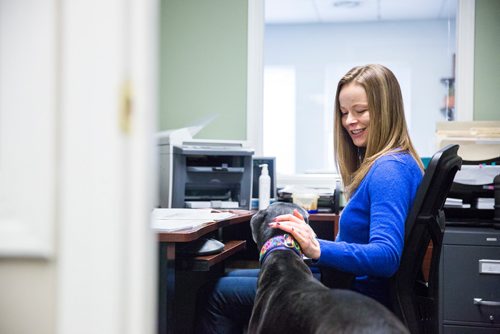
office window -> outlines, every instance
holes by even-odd
[[[264,71],[264,102],[263,125],[263,148],[264,156],[274,156],[281,166],[280,172],[286,174],[294,174],[295,156],[296,151],[295,134],[296,118],[295,99],[295,72],[293,68],[289,67],[267,67]]]

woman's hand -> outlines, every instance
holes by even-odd
[[[291,234],[300,245],[304,255],[312,259],[319,259],[321,252],[319,243],[313,230],[308,224],[306,224],[301,214],[295,209],[292,214],[281,215],[275,218],[269,226],[273,228],[278,228],[286,232]]]

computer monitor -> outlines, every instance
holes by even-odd
[[[258,165],[264,164],[268,164],[269,175],[271,180],[270,193],[270,198],[276,198],[276,157],[253,157],[253,170],[252,193],[252,198],[259,198],[259,179],[261,172],[261,167]]]

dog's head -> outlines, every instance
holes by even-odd
[[[285,202],[275,202],[266,209],[258,211],[252,218],[250,222],[253,240],[255,241],[259,250],[260,250],[265,242],[272,237],[285,233],[282,230],[269,227],[268,224],[272,222],[275,217],[286,214],[293,214],[293,210],[296,209],[303,217],[306,223],[308,223],[308,212],[296,204]]]

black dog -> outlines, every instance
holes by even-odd
[[[302,208],[290,203],[276,202],[264,210],[259,211],[251,220],[252,235],[254,240],[261,251],[261,269],[258,281],[257,293],[247,333],[371,333],[409,333],[403,325],[392,313],[383,306],[370,298],[350,290],[336,289],[329,289],[313,277],[310,269],[304,262],[297,242],[289,235],[278,229],[269,228],[268,224],[277,216],[284,214],[292,214],[293,210],[297,209],[307,221],[308,215]]]

